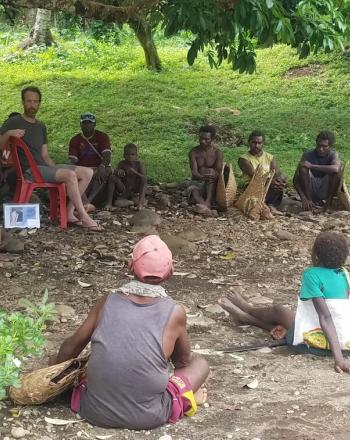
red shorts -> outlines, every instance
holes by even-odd
[[[197,405],[195,401],[191,385],[188,379],[184,375],[170,376],[166,390],[172,398],[172,410],[168,422],[171,423],[175,423],[185,415],[192,416],[197,412]],[[87,381],[85,378],[76,386],[73,389],[71,400],[71,411],[78,412],[80,408],[80,402],[82,395],[85,391],[87,386]]]
[[[195,401],[191,385],[187,377],[183,375],[175,375],[170,377],[166,390],[171,395],[172,399],[172,409],[171,414],[168,420],[169,423],[175,423],[179,420],[185,415],[192,416],[196,413],[197,409],[197,405]]]

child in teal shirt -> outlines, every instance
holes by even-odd
[[[237,293],[221,298],[219,302],[223,308],[229,312],[238,325],[252,325],[270,331],[274,339],[281,339],[285,337],[289,345],[296,345],[294,333],[294,328],[299,331],[301,327],[299,319],[305,319],[304,308],[308,310],[306,314],[310,313],[315,315],[320,328],[314,330],[313,336],[318,340],[321,336],[326,342],[325,348],[329,348],[335,360],[335,370],[340,373],[344,371],[350,372],[350,368],[344,359],[340,343],[341,335],[336,332],[341,330],[336,328],[332,317],[329,300],[349,300],[349,287],[347,271],[342,268],[349,254],[348,244],[345,237],[341,234],[330,232],[323,232],[318,235],[312,248],[312,260],[313,266],[303,271],[297,313],[279,305],[266,308],[253,308],[242,296]],[[338,307],[337,316],[347,312],[349,303],[332,302]],[[348,314],[343,321],[350,321]],[[304,338],[308,341],[307,334],[303,333]],[[316,351],[307,350],[316,354]]]

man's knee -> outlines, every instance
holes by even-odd
[[[76,166],[75,172],[79,179],[87,179],[91,180],[94,174],[94,170],[93,169],[88,167],[78,166],[77,168]]]
[[[58,182],[62,182],[68,184],[73,184],[77,182],[77,177],[76,173],[72,170],[68,169],[58,169],[58,171],[56,173],[56,179]]]

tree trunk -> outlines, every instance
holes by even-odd
[[[157,71],[161,71],[161,61],[159,57],[155,43],[154,44],[152,29],[149,23],[145,20],[129,20],[128,22],[130,26],[134,31],[144,51],[145,57],[145,61],[147,68],[153,70]]]
[[[51,46],[54,42],[50,29],[51,23],[51,10],[41,9],[37,8],[36,17],[34,25],[32,29],[28,38],[23,42],[21,46],[25,49],[31,47],[35,45]]]

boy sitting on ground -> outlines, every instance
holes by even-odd
[[[349,284],[349,276],[347,270],[342,267],[345,263],[349,253],[348,243],[344,235],[332,232],[323,232],[317,236],[312,251],[312,267],[305,269],[302,275],[300,294],[296,313],[280,305],[276,305],[265,308],[256,308],[252,306],[241,296],[237,293],[222,298],[219,302],[224,309],[234,318],[238,325],[252,325],[270,331],[272,336],[276,339],[286,339],[286,344],[295,346],[296,350],[318,355],[332,354],[335,362],[335,371],[339,373],[350,372],[350,367],[344,359],[342,350],[350,350],[350,330],[349,319],[350,313]]]
[[[209,373],[208,365],[205,359],[191,354],[190,340],[186,328],[186,313],[183,307],[167,296],[166,291],[160,284],[173,274],[172,255],[168,247],[158,236],[150,235],[139,241],[133,249],[131,267],[136,279],[113,291],[110,295],[98,301],[76,333],[63,342],[56,359],[57,364],[79,355],[91,340],[91,354],[87,369],[87,379],[74,389],[72,397],[72,408],[91,424],[107,428],[148,429],[167,423],[174,423],[186,415],[194,415],[197,404],[205,402],[206,391],[201,388]],[[175,368],[173,375],[169,377],[168,366],[170,359]]]
[[[137,145],[130,143],[125,145],[124,150],[124,160],[120,161],[116,169],[109,179],[107,193],[107,202],[106,209],[111,210],[113,205],[121,207],[130,206],[134,204],[140,209],[143,208],[146,203],[145,197],[147,182],[147,178],[144,166],[138,159]]]

